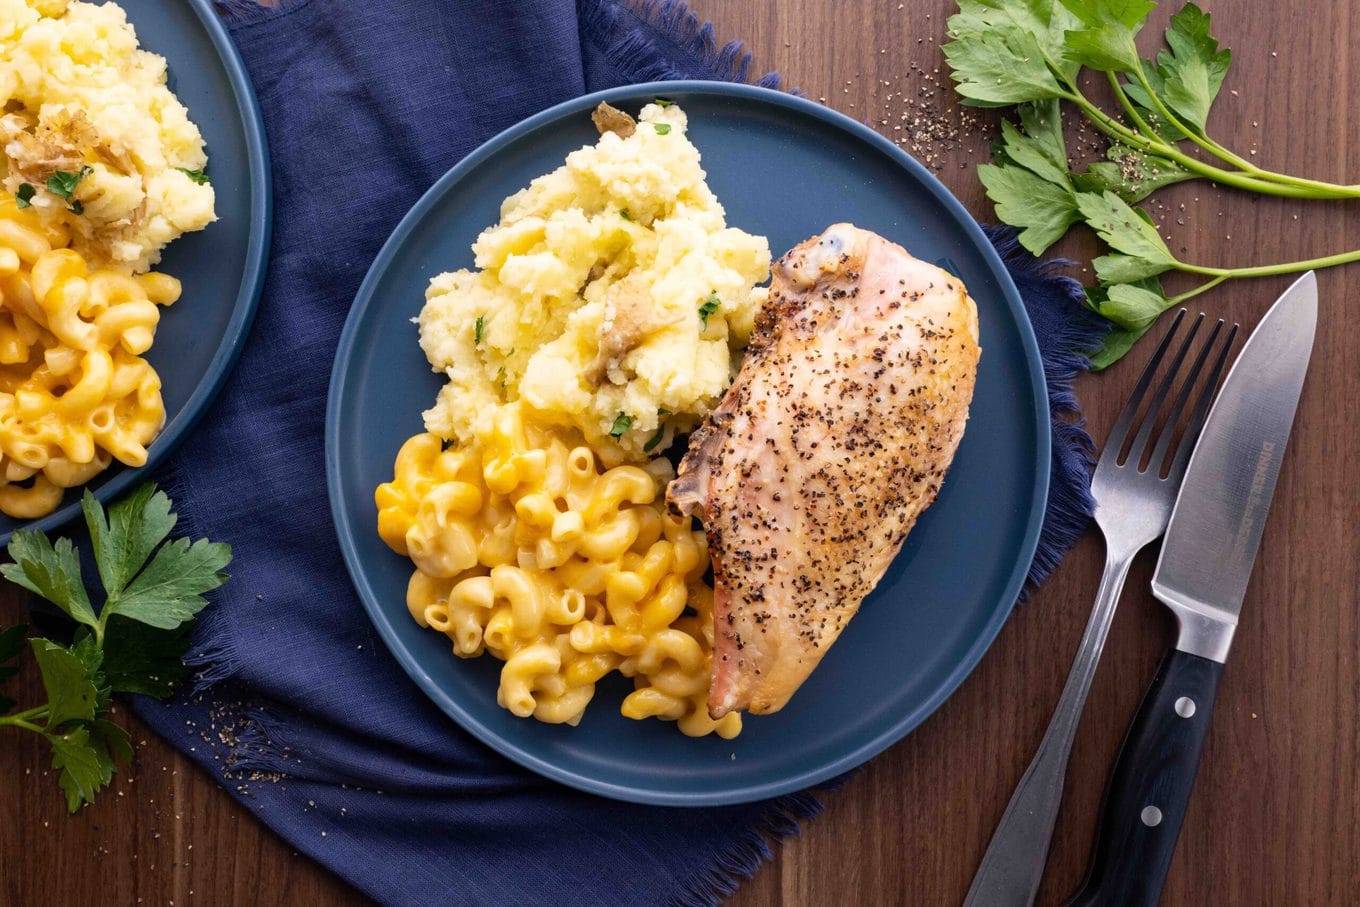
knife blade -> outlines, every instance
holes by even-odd
[[[1223,384],[1192,455],[1168,526],[1152,585],[1153,594],[1177,616],[1179,628],[1175,645],[1167,652],[1129,730],[1109,782],[1087,878],[1067,905],[1157,905],[1169,868],[1206,739],[1223,664],[1229,652],[1311,355],[1317,315],[1317,289],[1314,274],[1308,271],[1278,298],[1246,343]]]
[[[1192,456],[1163,543],[1152,585],[1153,594],[1171,609],[1181,623],[1177,649],[1222,663],[1227,657],[1266,518],[1311,353],[1317,314],[1317,283],[1311,271],[1296,281],[1274,304],[1245,345],[1223,385]]]

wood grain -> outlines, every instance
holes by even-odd
[[[1360,900],[1360,432],[1360,336],[1348,322],[1360,300],[1360,266],[1321,273],[1322,316],[1314,358],[1199,777],[1165,890],[1166,905],[1348,904]],[[826,800],[827,809],[735,895],[733,905],[958,904],[997,821],[1047,723],[1088,613],[1103,556],[1099,539],[1090,534],[1030,603],[1020,608],[976,671],[941,711]],[[139,760],[94,807],[67,819],[54,781],[36,742],[14,732],[0,737],[0,903],[347,904],[363,901],[327,872],[297,855],[164,744],[138,728]],[[972,170],[992,138],[993,117],[961,114],[936,87],[946,79],[937,44],[952,5],[947,1],[693,0],[724,36],[747,38],[759,69],[779,69],[791,84],[895,138],[913,134],[944,182],[984,221],[991,213]],[[1225,144],[1274,169],[1332,180],[1360,180],[1360,111],[1352,92],[1360,77],[1360,0],[1307,5],[1244,0],[1223,8],[1214,30],[1234,51],[1234,63],[1210,130]],[[1170,622],[1147,592],[1151,563],[1146,557],[1132,573],[1081,728],[1041,903],[1057,903],[1076,887],[1084,870],[1103,784],[1125,728],[1169,638]],[[1205,263],[1242,264],[1311,257],[1360,243],[1360,202],[1311,204],[1241,196],[1194,183],[1163,192],[1160,213],[1183,259]],[[1082,379],[1079,391],[1095,436],[1103,438],[1146,355],[1145,350],[1103,375]],[[1205,309],[1251,326],[1288,281],[1269,279],[1224,287],[1202,298]],[[1091,238],[1079,235],[1059,250],[1078,258],[1093,253]],[[7,591],[0,606],[4,622],[20,617],[20,602]],[[931,103],[937,116],[912,124],[921,102]],[[31,698],[38,681],[26,673],[18,688]]]

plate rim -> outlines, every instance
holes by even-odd
[[[577,789],[623,801],[652,805],[702,807],[754,802],[810,788],[860,766],[917,728],[956,691],[992,644],[1015,606],[1036,552],[1048,498],[1052,442],[1046,377],[1033,327],[1017,289],[998,252],[963,204],[920,162],[869,127],[837,111],[792,94],[748,84],[705,80],[678,80],[625,85],[593,92],[555,104],[510,126],[477,147],[437,179],[402,218],[377,253],[355,295],[340,336],[328,386],[325,429],[325,469],[332,520],[346,569],[367,615],[396,661],[429,699],[462,728],[505,757],[538,774]],[[341,389],[360,334],[358,326],[375,299],[377,284],[408,237],[453,184],[509,144],[558,117],[587,110],[600,102],[649,93],[665,95],[676,91],[738,98],[787,108],[839,128],[884,153],[925,187],[960,223],[994,273],[1008,307],[1014,314],[1035,394],[1032,407],[1038,441],[1032,494],[1037,506],[1031,511],[1004,597],[963,657],[928,699],[858,747],[816,767],[769,781],[698,793],[671,791],[616,783],[559,766],[506,739],[482,723],[432,679],[398,637],[362,567],[355,541],[355,532],[341,493],[340,430]]]
[[[146,463],[139,467],[123,469],[91,491],[99,502],[106,503],[137,483],[145,480],[189,436],[225,385],[248,339],[262,293],[272,239],[272,183],[267,136],[253,87],[244,64],[227,31],[212,9],[212,0],[189,0],[189,5],[207,33],[226,72],[244,128],[250,174],[250,223],[245,264],[232,318],[206,371],[179,413],[175,422],[151,442]],[[10,530],[0,530],[0,547],[7,545],[16,531],[50,531],[67,525],[81,513],[81,497],[73,497],[48,515],[24,522]]]

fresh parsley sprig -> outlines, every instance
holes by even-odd
[[[1005,4],[992,0],[959,0],[959,10],[948,22],[949,41],[942,47],[964,102],[975,106],[1002,107],[1047,100],[1069,101],[1081,110],[1094,126],[1117,143],[1169,160],[1196,176],[1262,193],[1307,198],[1360,198],[1360,184],[1341,185],[1273,172],[1255,165],[1206,136],[1207,114],[1228,70],[1232,53],[1209,34],[1210,16],[1189,2],[1173,17],[1165,35],[1167,47],[1152,60],[1142,60],[1134,41],[1156,3],[1151,0],[1031,0]],[[1083,93],[1077,81],[1082,68],[1104,72],[1131,124],[1109,115]],[[1223,169],[1183,152],[1178,143],[1185,138],[1232,167]]]
[[[87,490],[81,501],[105,598],[97,609],[89,599],[75,546],[66,537],[52,543],[43,532],[19,530],[7,548],[14,563],[0,566],[0,575],[59,607],[77,626],[70,646],[42,637],[27,640],[42,677],[47,702],[10,715],[14,700],[0,695],[0,724],[41,734],[52,748],[52,764],[72,813],[110,782],[118,763],[131,761],[132,745],[126,732],[108,718],[112,693],[136,693],[164,699],[188,676],[182,660],[193,620],[207,603],[203,595],[225,583],[231,554],[229,545],[184,539],[166,541],[177,520],[168,497],[149,483],[105,510]],[[26,627],[14,627],[0,633],[0,682],[15,674],[14,662],[22,653]]]
[[[1087,291],[1089,305],[1117,325],[1093,359],[1094,368],[1103,368],[1122,356],[1162,312],[1229,279],[1290,273],[1360,260],[1360,250],[1295,262],[1236,268],[1186,263],[1174,257],[1146,212],[1133,206],[1161,187],[1199,177],[1249,191],[1302,198],[1360,198],[1360,185],[1338,185],[1266,171],[1208,138],[1206,122],[1232,58],[1210,33],[1210,17],[1192,2],[1173,15],[1165,34],[1166,47],[1151,60],[1142,59],[1133,41],[1155,4],[1149,0],[1036,0],[1005,4],[990,0],[959,0],[959,12],[950,19],[945,53],[964,103],[987,107],[1016,106],[1020,123],[1005,121],[990,164],[980,165],[978,173],[1002,221],[1020,229],[1019,242],[1037,256],[1080,222],[1092,227],[1112,251],[1093,262],[1099,283]],[[1105,159],[1074,173],[1062,138],[1061,103],[1073,103],[1111,141]],[[1127,120],[1115,118],[1090,101],[1077,85],[1083,67],[1105,73]],[[1160,275],[1176,270],[1205,278],[1199,285],[1172,297],[1161,290]],[[1186,154],[1179,144],[1186,139],[1232,167],[1227,170]]]

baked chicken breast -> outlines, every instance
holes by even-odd
[[[723,399],[695,434],[666,496],[674,512],[701,516],[707,534],[715,581],[715,644],[708,707],[714,718],[739,709],[762,715],[779,710],[815,668],[887,569],[922,511],[933,502],[964,431],[980,352],[976,307],[958,278],[916,258],[883,237],[849,224],[836,224],[788,252],[773,268],[771,290],[738,375]]]

